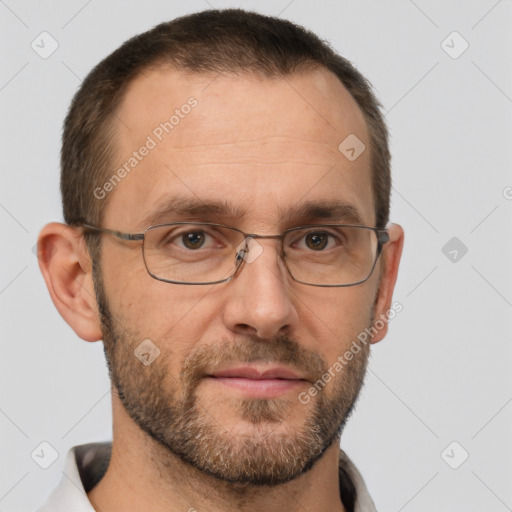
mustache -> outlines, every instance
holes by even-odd
[[[185,360],[179,375],[184,387],[194,387],[204,377],[219,367],[241,362],[246,363],[260,362],[280,364],[298,370],[305,375],[306,379],[313,383],[320,379],[324,373],[328,371],[328,365],[322,357],[306,349],[296,341],[285,335],[280,335],[270,338],[262,338],[255,335],[248,335],[232,339],[224,339],[219,343],[210,345],[206,344],[199,345]]]

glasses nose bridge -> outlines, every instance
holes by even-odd
[[[259,239],[278,239],[282,240],[284,238],[285,234],[265,235],[256,234],[252,233],[244,233],[244,236],[247,241],[248,238]]]
[[[284,251],[283,243],[286,233],[270,235],[264,235],[252,233],[243,233],[244,237],[244,242],[247,247],[250,239],[259,240],[265,239],[278,240],[281,242],[279,247],[281,256],[283,255]]]
[[[251,263],[263,252],[263,247],[259,244],[251,250],[250,243],[251,240],[258,240],[267,239],[280,241],[280,242],[277,248],[277,256],[284,264],[286,267],[284,248],[284,243],[285,234],[264,235],[253,233],[246,233],[242,232],[244,239],[244,248],[241,252],[239,245],[236,258],[241,260],[240,265],[244,262]]]

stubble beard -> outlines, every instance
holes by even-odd
[[[196,392],[203,381],[205,365],[243,362],[268,361],[289,365],[312,375],[311,386],[320,379],[329,369],[325,361],[285,335],[266,340],[250,336],[211,345],[202,345],[193,350],[184,361],[179,376],[169,375],[171,352],[159,343],[161,355],[146,367],[134,354],[134,350],[144,338],[115,319],[110,309],[98,268],[94,271],[94,283],[101,317],[105,355],[113,387],[126,411],[138,427],[160,446],[164,451],[160,462],[164,464],[169,455],[176,457],[205,474],[239,487],[268,485],[273,486],[287,482],[308,471],[340,436],[345,425],[352,412],[364,381],[370,346],[364,345],[354,357],[334,378],[331,393],[321,390],[306,404],[302,404],[294,394],[285,398],[260,399],[232,397],[229,401],[230,407],[239,418],[230,418],[231,427],[223,425],[222,418],[215,418],[210,403],[206,404]],[[300,425],[289,425],[286,420],[293,411],[301,408],[306,412]]]

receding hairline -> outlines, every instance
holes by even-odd
[[[110,116],[108,121],[103,127],[109,138],[108,144],[112,158],[109,167],[105,171],[104,179],[108,179],[109,175],[124,161],[122,156],[119,152],[123,143],[118,137],[124,131],[116,129],[121,125],[125,125],[130,133],[131,129],[122,121],[122,110],[128,100],[129,96],[137,82],[150,79],[155,76],[171,73],[178,75],[199,85],[205,85],[201,92],[207,88],[216,80],[220,78],[230,78],[260,82],[277,82],[297,76],[305,76],[315,73],[320,73],[330,77],[337,86],[341,86],[342,93],[350,103],[350,108],[357,118],[356,122],[361,124],[353,129],[364,128],[364,136],[371,142],[372,136],[368,120],[364,111],[338,75],[326,66],[315,62],[304,64],[289,73],[277,73],[270,75],[251,69],[245,69],[238,73],[230,71],[197,71],[177,65],[173,62],[159,59],[160,61],[148,65],[124,84],[117,99],[117,103]],[[373,174],[372,154],[374,149],[370,147],[370,169]],[[108,195],[103,202],[103,210],[107,207]],[[189,95],[186,91],[181,97],[185,101]],[[310,107],[314,110],[314,106],[304,98],[303,99]],[[179,106],[169,103],[170,110]],[[335,102],[345,101],[345,98],[336,98]],[[301,95],[297,90],[295,94]]]

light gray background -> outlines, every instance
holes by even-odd
[[[31,511],[42,503],[61,478],[65,455],[72,445],[111,438],[110,391],[101,343],[85,343],[64,323],[51,302],[32,250],[39,230],[49,220],[61,220],[58,163],[62,122],[70,101],[81,80],[95,64],[130,36],[179,15],[212,7],[240,6],[287,18],[316,31],[369,77],[382,101],[391,133],[394,181],[391,219],[405,228],[406,240],[395,296],[405,309],[392,321],[387,338],[374,347],[369,376],[356,411],[343,436],[342,445],[361,470],[380,511],[512,511],[512,378],[510,370],[512,350],[512,244],[511,240],[512,196],[511,151],[512,115],[511,39],[512,1],[322,1],[288,0],[257,2],[207,1],[34,1],[0,0],[1,64],[0,68],[1,148],[0,225],[1,229],[0,304],[2,334],[0,404],[0,512]],[[44,440],[58,450],[59,458],[45,471],[29,455]],[[42,59],[30,46],[42,31],[48,31],[60,46],[48,59]],[[470,44],[468,50],[454,60],[440,45],[455,30]],[[452,262],[441,249],[454,236],[468,247],[468,253]],[[453,54],[462,48],[463,40],[453,35],[445,43]],[[464,449],[470,456],[458,469],[450,468],[462,459]],[[441,453],[453,440],[460,444],[449,449],[442,458]]]

